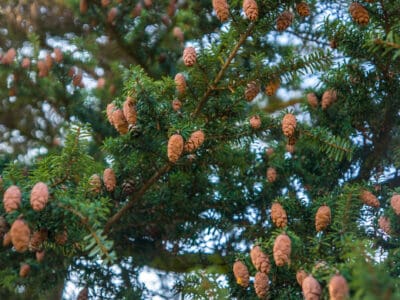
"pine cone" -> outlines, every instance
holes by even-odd
[[[125,117],[122,110],[121,109],[117,109],[113,111],[112,116],[112,122],[115,128],[120,134],[124,134],[128,133],[129,129],[129,125],[125,118]]]
[[[127,179],[129,180],[125,180],[122,185],[122,190],[123,194],[127,196],[133,194],[135,190],[135,180],[131,179]]]
[[[88,10],[88,4],[87,0],[80,0],[80,13],[82,14],[86,14]]]
[[[103,173],[103,181],[107,191],[110,192],[114,191],[114,190],[116,187],[116,176],[112,168],[106,168]]]
[[[273,96],[279,88],[280,86],[280,80],[278,79],[276,79],[271,81],[266,85],[265,89],[265,93],[269,96]]]
[[[226,0],[212,0],[212,4],[215,11],[218,19],[222,22],[227,21],[229,17],[229,6]]]
[[[0,216],[0,238],[3,238],[5,234],[9,231],[9,225],[6,220],[3,216]]]
[[[399,195],[396,194],[391,197],[391,205],[396,215],[400,215],[400,195]]]
[[[305,2],[301,2],[296,4],[296,10],[298,14],[302,17],[306,17],[310,15],[310,10],[309,5]]]
[[[7,247],[12,243],[11,239],[11,235],[10,232],[8,232],[4,234],[3,239],[3,247]]]
[[[355,2],[351,4],[349,8],[349,11],[353,19],[357,24],[362,25],[367,25],[369,22],[369,16],[368,11],[360,4]]]
[[[78,295],[77,300],[87,300],[89,299],[88,292],[88,288],[86,287],[84,288],[80,291]]]
[[[193,152],[199,148],[203,143],[205,139],[205,136],[202,130],[198,130],[194,132],[193,132],[187,141],[184,146],[184,151],[189,153]]]
[[[53,60],[50,54],[47,54],[45,58],[45,62],[48,69],[49,71],[52,68],[53,64]]]
[[[172,102],[172,107],[174,111],[177,111],[181,110],[182,104],[180,100],[176,99],[175,98]]]
[[[107,106],[106,110],[107,118],[110,124],[113,125],[113,116],[112,118],[113,113],[116,109],[116,107],[113,103],[109,103]]]
[[[3,202],[5,211],[8,213],[18,209],[21,203],[21,199],[22,195],[20,190],[17,186],[13,185],[8,188],[5,192],[3,198]]]
[[[277,173],[275,168],[271,167],[270,166],[267,170],[267,174],[266,175],[267,177],[267,181],[271,183],[275,182],[277,178]]]
[[[330,206],[324,205],[320,207],[319,208],[315,217],[315,221],[316,231],[318,232],[324,230],[330,224],[331,220],[331,211],[329,207]]]
[[[183,74],[179,73],[177,75],[176,73],[175,80],[176,88],[179,94],[185,94],[186,90],[186,80]]]
[[[391,227],[389,218],[385,217],[386,216],[381,216],[378,221],[378,224],[381,230],[387,234],[390,235],[391,231]]]
[[[295,151],[295,145],[287,144],[285,147],[287,152],[293,154]]]
[[[294,18],[294,14],[289,11],[285,11],[279,16],[278,17],[276,23],[277,29],[278,31],[282,31],[286,30],[292,23]]]
[[[243,9],[245,13],[245,14],[250,21],[254,21],[258,19],[258,9],[257,2],[254,0],[244,0],[243,3]]]
[[[123,104],[123,113],[126,120],[130,125],[135,125],[137,120],[137,114],[133,98],[129,97],[128,96]]]
[[[90,191],[95,194],[99,194],[101,191],[101,179],[99,175],[98,174],[94,174],[89,178]]]
[[[330,280],[328,286],[330,298],[330,300],[344,300],[348,299],[349,295],[349,288],[346,280],[343,276],[339,275],[334,275]]]
[[[194,65],[195,64],[197,59],[196,55],[196,51],[194,47],[186,47],[183,52],[183,60],[185,65],[189,67]]]
[[[101,0],[101,4],[103,8],[104,7],[108,6],[111,2],[111,0]]]
[[[37,63],[37,67],[39,72],[38,73],[38,77],[43,78],[43,77],[47,77],[49,72],[49,69],[48,69],[46,64],[44,60],[39,60]]]
[[[297,123],[296,118],[293,114],[289,113],[284,115],[282,122],[282,130],[285,136],[289,137],[293,136],[296,128]]]
[[[60,245],[62,245],[60,246],[65,245],[68,240],[68,234],[66,230],[64,230],[62,231],[57,233],[54,238],[56,244]]]
[[[36,211],[40,211],[44,209],[48,201],[49,197],[49,193],[48,188],[46,184],[42,182],[37,182],[32,189],[30,199],[30,203],[32,208]]]
[[[240,261],[236,261],[233,266],[233,272],[236,279],[237,284],[238,284],[245,288],[249,286],[249,273],[247,267],[244,263]]]
[[[174,134],[169,138],[167,150],[167,154],[170,162],[175,163],[177,162],[181,155],[183,151],[184,146],[184,142],[182,136],[178,134]]]
[[[322,97],[321,104],[322,109],[326,109],[327,108],[337,100],[337,94],[335,90],[330,89],[330,90],[325,91]]]
[[[285,234],[280,234],[275,240],[273,248],[273,254],[276,266],[283,266],[286,264],[290,264],[291,245],[291,241],[289,237]]]
[[[370,191],[364,190],[363,190],[360,195],[360,197],[363,203],[369,206],[377,208],[380,206],[379,200],[377,199],[375,195],[373,195]]]
[[[174,27],[173,30],[173,35],[178,41],[183,42],[184,40],[184,34],[180,27]]]
[[[267,295],[269,287],[269,280],[268,276],[264,273],[260,272],[257,272],[255,276],[254,283],[255,292],[260,299],[265,299]]]
[[[338,47],[338,43],[336,39],[334,38],[329,41],[330,46],[332,49],[336,49]]]
[[[271,217],[274,224],[279,228],[283,228],[287,226],[287,216],[286,212],[280,203],[276,202],[275,201],[272,205],[271,210]]]
[[[248,102],[250,102],[257,96],[260,91],[260,87],[258,83],[256,81],[252,81],[247,84],[245,92],[245,97]]]
[[[30,63],[31,63],[29,58],[25,57],[25,59],[24,57],[21,63],[21,67],[27,69],[30,67]]]
[[[113,25],[115,25],[115,21],[117,16],[118,16],[119,12],[118,8],[114,7],[112,7],[109,11],[107,15],[107,22]]]
[[[302,289],[305,300],[319,300],[322,292],[321,287],[318,281],[311,275],[308,275],[303,281],[302,285]]]
[[[19,219],[18,219],[16,220],[15,220],[11,227],[10,231],[11,241],[13,245],[17,252],[24,252],[28,249],[30,240],[30,232],[31,234],[29,227],[23,220]]]
[[[271,156],[274,152],[274,149],[273,148],[270,148],[266,149],[266,154],[267,156]]]
[[[55,56],[54,60],[58,63],[61,63],[63,59],[63,54],[60,48],[55,48],[53,54],[54,52],[54,58]]]
[[[318,105],[318,99],[316,95],[314,94],[316,93],[308,93],[307,96],[307,100],[309,104],[312,108],[316,108]]]
[[[13,63],[17,53],[16,54],[16,50],[14,48],[10,48],[5,54],[2,58],[1,61],[2,64],[6,64],[8,65]]]
[[[104,77],[100,77],[99,79],[98,77],[97,84],[96,88],[99,89],[103,89],[106,83],[106,81]]]
[[[251,249],[250,254],[250,256],[252,263],[258,272],[259,271],[268,274],[270,270],[270,264],[268,255],[263,252],[262,250],[259,246],[255,246]]]
[[[304,270],[301,270],[297,271],[296,275],[296,279],[299,285],[302,286],[302,284],[304,280],[308,275]]]
[[[39,251],[38,250],[35,254],[37,262],[42,262],[44,259],[45,255],[45,251],[43,250]]]
[[[250,126],[254,129],[259,129],[261,126],[261,120],[259,116],[257,115],[255,115],[251,117],[249,123],[250,121]]]
[[[27,264],[22,264],[20,268],[19,275],[19,276],[23,278],[27,277],[30,271],[30,266]]]
[[[47,240],[48,235],[48,231],[45,229],[40,229],[39,231],[35,231],[32,235],[31,240],[30,238],[29,250],[32,251],[39,251],[42,247],[43,242]]]

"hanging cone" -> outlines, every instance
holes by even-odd
[[[330,280],[328,286],[330,298],[330,300],[345,300],[349,298],[349,288],[346,280],[343,276],[339,275],[334,275]]]
[[[396,215],[400,215],[400,195],[399,195],[396,194],[391,197],[391,202],[390,202],[393,209]]]
[[[47,54],[45,58],[45,62],[48,69],[49,71],[52,68],[53,64],[53,60],[50,54]]]
[[[7,64],[8,65],[13,63],[15,59],[17,53],[15,49],[14,48],[10,48],[4,55],[1,59],[1,63],[3,64]]]
[[[369,22],[369,16],[368,12],[361,4],[354,2],[350,5],[349,10],[349,11],[353,19],[357,24],[362,25],[367,25]]]
[[[272,205],[271,210],[271,217],[274,224],[279,228],[283,228],[287,226],[287,216],[286,212],[280,203],[276,202],[275,201]]]
[[[5,211],[8,213],[18,209],[21,203],[21,201],[22,195],[20,190],[17,186],[13,185],[8,188],[5,192],[3,198],[3,202]]]
[[[174,27],[173,30],[173,35],[178,41],[183,42],[184,40],[184,34],[181,28],[179,27]]]
[[[261,120],[259,116],[257,115],[255,115],[251,117],[249,121],[250,125],[253,129],[259,129],[261,126]]]
[[[296,117],[293,114],[289,113],[284,115],[282,122],[282,130],[285,136],[289,137],[293,136],[297,125]]]
[[[131,179],[127,179],[129,180],[125,180],[122,185],[122,193],[126,196],[133,194],[135,190],[135,180]]]
[[[109,103],[107,106],[106,110],[107,118],[110,124],[113,125],[113,116],[112,118],[113,113],[116,109],[116,107],[113,103]]]
[[[61,63],[63,59],[63,54],[60,48],[55,48],[53,54],[54,52],[54,59],[57,63]]]
[[[109,11],[107,15],[107,22],[113,25],[115,25],[115,22],[117,17],[119,13],[119,12],[118,8],[114,7],[112,7]]]
[[[205,136],[202,130],[198,130],[194,132],[193,132],[187,141],[184,146],[184,151],[189,153],[193,152],[199,148],[203,143],[205,138]]]
[[[183,74],[179,73],[175,75],[175,80],[176,88],[179,94],[185,94],[186,90],[186,80]]]
[[[330,224],[331,220],[331,211],[329,207],[330,206],[324,205],[320,207],[319,208],[315,217],[315,221],[316,231],[318,232],[324,230]]]
[[[137,120],[137,114],[133,98],[132,98],[128,96],[123,104],[123,113],[126,120],[130,125],[135,125]]]
[[[21,63],[21,67],[25,69],[28,69],[30,67],[30,63],[31,63],[29,58],[25,57],[25,59],[24,57]]]
[[[11,241],[13,245],[17,252],[24,252],[28,250],[30,239],[30,232],[31,234],[29,227],[23,220],[19,219],[18,219],[16,220],[15,220],[11,227],[10,231]]]
[[[182,106],[182,104],[180,100],[176,99],[175,98],[172,102],[172,107],[174,111],[180,111]]]
[[[260,87],[258,83],[256,81],[252,81],[248,83],[245,90],[245,97],[248,102],[250,102],[257,96],[260,91]]]
[[[80,0],[80,13],[82,14],[86,14],[88,10],[88,4],[87,0]]]
[[[23,278],[27,277],[30,271],[30,266],[27,264],[22,264],[20,268],[19,275],[19,276]]]
[[[45,255],[45,251],[43,250],[39,251],[38,250],[35,254],[37,262],[42,262],[44,259]]]
[[[265,93],[269,96],[273,96],[279,88],[280,86],[280,80],[278,79],[274,79],[267,84],[265,88]]]
[[[113,111],[112,116],[112,122],[115,128],[120,134],[124,134],[128,133],[129,129],[129,125],[125,118],[125,117],[122,110],[121,109],[117,109]]]
[[[106,168],[103,173],[103,181],[107,191],[110,192],[114,191],[116,187],[116,177],[114,172],[113,169],[109,168]]]
[[[318,99],[316,95],[314,94],[316,93],[308,93],[307,96],[307,100],[309,104],[312,108],[316,108],[318,105]]]
[[[170,162],[175,163],[176,163],[182,154],[184,146],[184,142],[182,136],[178,134],[174,134],[169,138],[167,150],[167,154]]]
[[[243,3],[243,9],[245,13],[245,14],[250,21],[254,21],[258,19],[258,9],[257,2],[254,0],[244,0]]]
[[[228,20],[229,16],[229,6],[226,0],[212,0],[212,4],[215,11],[218,19],[222,22]]]
[[[277,29],[278,31],[282,31],[286,30],[292,23],[294,18],[294,14],[289,11],[285,11],[279,16],[278,17],[276,23]]]
[[[296,279],[299,285],[302,286],[302,284],[304,280],[308,275],[304,270],[301,270],[297,271],[296,275]]]
[[[322,97],[321,104],[322,109],[326,109],[327,108],[334,103],[337,99],[337,94],[335,90],[331,89],[326,91],[325,91]]]
[[[264,253],[260,247],[259,246],[255,246],[250,250],[250,255],[252,263],[256,269],[258,271],[263,273],[268,274],[270,270],[270,263],[268,255]]]
[[[296,4],[296,10],[298,14],[302,17],[306,17],[310,15],[310,9],[309,5],[305,2],[301,2]]]
[[[322,292],[321,287],[318,281],[311,275],[308,275],[303,281],[302,285],[302,289],[305,300],[319,300]]]
[[[275,168],[271,167],[270,166],[267,170],[267,175],[266,173],[267,180],[268,182],[272,183],[276,181],[277,177],[277,173]]]
[[[364,190],[363,190],[360,195],[360,197],[363,203],[367,205],[372,207],[377,208],[380,206],[379,200],[377,199],[375,195],[373,195],[370,191]]]
[[[185,65],[189,67],[194,65],[196,62],[197,58],[196,51],[194,47],[186,47],[183,52],[183,60]]]
[[[49,197],[49,193],[48,188],[46,184],[42,182],[37,182],[32,189],[30,198],[30,202],[32,209],[36,211],[40,211],[44,209],[48,201]]]
[[[88,288],[86,287],[84,288],[80,291],[78,295],[77,300],[87,300],[89,299],[88,292]]]
[[[244,263],[240,261],[236,261],[233,266],[233,272],[236,279],[237,284],[238,284],[245,288],[249,286],[249,273],[247,267]]]
[[[99,194],[101,191],[101,179],[99,175],[98,174],[94,174],[89,178],[90,191],[95,194]]]
[[[257,272],[255,276],[254,283],[255,292],[260,299],[264,299],[267,296],[269,287],[269,280],[268,276],[264,273],[260,272]]]
[[[385,217],[386,216],[381,216],[378,221],[379,228],[384,232],[389,235],[390,235],[391,231],[391,227],[389,218]]]
[[[273,254],[276,266],[283,266],[286,264],[290,264],[291,245],[291,241],[289,237],[285,234],[280,234],[275,240],[273,250]]]

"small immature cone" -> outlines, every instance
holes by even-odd
[[[250,254],[250,256],[252,263],[256,269],[258,271],[263,273],[268,274],[270,270],[270,263],[268,255],[264,253],[260,247],[259,246],[255,246],[251,249]]]
[[[334,103],[337,99],[337,94],[335,90],[330,89],[330,90],[325,91],[322,97],[321,104],[322,109],[326,109],[327,108]]]
[[[11,239],[11,235],[10,232],[8,232],[4,234],[3,239],[3,247],[7,247],[12,243]]]
[[[287,226],[287,216],[286,212],[280,203],[276,202],[275,201],[272,205],[271,210],[271,217],[274,224],[279,228],[283,228]]]
[[[86,14],[88,10],[88,0],[80,0],[80,13],[82,14]]]
[[[258,6],[256,1],[254,0],[244,0],[243,3],[243,9],[245,13],[245,14],[250,21],[254,21],[258,19]]]
[[[249,286],[249,280],[250,280],[249,276],[249,272],[246,265],[242,262],[240,261],[236,261],[233,266],[233,272],[236,279],[237,284],[238,284],[245,288]]]
[[[289,11],[285,11],[279,16],[278,17],[276,23],[277,29],[278,31],[282,31],[286,30],[292,23],[294,18],[294,14]]]
[[[276,266],[283,266],[286,264],[290,264],[291,245],[291,241],[289,237],[285,234],[280,234],[275,240],[273,248],[273,254]]]
[[[399,195],[396,194],[391,197],[391,206],[393,209],[396,215],[400,215],[400,195]]]
[[[215,11],[218,19],[222,22],[228,20],[229,16],[229,6],[226,0],[212,0],[212,4]]]
[[[183,60],[185,65],[189,67],[194,65],[196,63],[197,57],[196,51],[194,47],[186,47],[183,52]]]
[[[9,230],[9,224],[8,224],[6,219],[2,216],[0,216],[0,238],[4,237],[4,236]]]
[[[181,28],[179,27],[174,27],[172,32],[174,37],[179,41],[182,42],[184,41],[184,34]]]
[[[362,25],[367,25],[369,22],[369,16],[368,12],[361,4],[354,2],[350,5],[349,10],[349,11],[353,19],[357,24]]]
[[[348,284],[346,280],[343,276],[339,275],[334,275],[330,280],[328,286],[330,298],[330,300],[345,300],[349,298],[349,289]]]
[[[311,275],[308,275],[303,281],[302,285],[302,289],[304,297],[305,300],[319,300],[321,295],[322,291],[321,287],[318,281]]]
[[[17,53],[16,54],[16,50],[14,48],[10,48],[5,54],[2,58],[1,62],[4,64],[11,64],[13,63]]]
[[[22,264],[20,268],[19,275],[19,276],[23,278],[27,277],[30,271],[30,266],[27,264]]]
[[[39,60],[37,63],[38,73],[38,77],[42,78],[43,77],[47,77],[49,72],[49,70],[47,66],[45,61],[43,60]]]
[[[310,10],[309,5],[305,2],[301,2],[297,4],[296,5],[296,10],[298,14],[302,17],[306,17],[310,15]]]
[[[63,54],[60,48],[55,48],[53,54],[54,52],[54,58],[55,56],[54,60],[58,63],[60,63],[63,59]]]
[[[306,97],[308,102],[311,107],[316,108],[318,105],[318,99],[316,95],[314,94],[316,93],[308,93]]]
[[[254,129],[259,129],[261,126],[261,120],[259,116],[257,115],[255,115],[251,117],[249,123],[250,121],[250,126]]]
[[[117,109],[113,111],[112,116],[112,123],[117,131],[121,134],[125,134],[128,133],[129,129],[129,125],[125,118],[125,117],[122,110],[121,109]]]
[[[38,262],[42,262],[44,259],[45,255],[45,251],[43,250],[39,251],[38,251],[35,253],[36,259]]]
[[[176,73],[174,81],[175,79],[176,88],[179,94],[184,94],[186,90],[186,80],[183,74],[179,73]]]
[[[184,151],[189,153],[193,152],[199,148],[203,143],[205,139],[205,136],[203,131],[202,130],[198,130],[194,132],[193,132],[187,141],[184,146]]]
[[[28,249],[30,240],[30,231],[29,227],[23,220],[19,219],[18,219],[16,220],[15,220],[10,229],[11,241],[13,245],[17,252],[24,252]]]
[[[3,202],[5,211],[8,213],[18,209],[21,203],[21,199],[22,195],[20,190],[17,186],[13,185],[8,188],[5,192],[3,198]]]
[[[30,59],[26,57],[24,58],[23,59],[21,63],[21,67],[25,69],[29,68],[30,66]]]
[[[297,123],[296,118],[293,114],[289,113],[283,117],[282,124],[282,130],[285,136],[289,137],[293,136],[294,133],[296,128]]]
[[[41,229],[39,230],[34,232],[30,240],[29,250],[32,251],[36,251],[40,250],[44,241],[47,240],[48,235],[48,231],[45,229]]]
[[[109,103],[107,106],[106,110],[107,118],[110,124],[113,125],[113,120],[112,116],[114,111],[116,110],[116,106],[112,103]]]
[[[252,81],[248,83],[245,90],[245,97],[248,102],[250,102],[257,96],[260,91],[260,87],[258,83],[256,81]]]
[[[182,154],[184,149],[184,141],[181,135],[177,134],[175,134],[170,137],[168,142],[167,153],[169,161],[173,163],[176,163]]]
[[[55,236],[55,240],[56,244],[61,245],[65,245],[68,240],[68,234],[66,230],[62,230],[64,231],[58,232]]]
[[[95,194],[97,194],[101,192],[101,179],[99,175],[98,174],[94,174],[90,177],[89,181],[91,193],[92,191]]]
[[[380,206],[379,200],[377,199],[375,195],[373,195],[370,191],[364,190],[363,190],[360,195],[360,197],[363,203],[367,205],[372,207],[377,208]]]
[[[176,99],[175,98],[172,102],[172,107],[174,111],[177,111],[181,110],[182,104],[180,100]]]
[[[297,271],[296,275],[296,279],[299,285],[302,286],[302,284],[304,280],[308,275],[304,270],[301,270]]]
[[[129,97],[128,96],[123,104],[123,113],[125,118],[128,123],[128,124],[132,125],[136,124],[137,118],[137,114],[133,98]]]
[[[329,207],[330,206],[324,205],[320,207],[319,208],[315,217],[315,221],[316,231],[318,232],[324,230],[330,224],[331,220],[331,211]]]
[[[280,80],[278,79],[276,79],[271,81],[266,85],[265,89],[265,93],[269,96],[273,96],[279,88],[280,86]]]
[[[82,80],[83,76],[82,71],[78,71],[77,73],[73,75],[72,80],[72,82],[74,86],[79,86],[79,88],[82,84]]]
[[[267,181],[271,183],[275,182],[277,177],[277,173],[275,168],[271,167],[270,166],[267,170],[267,175],[266,173],[267,179]]]
[[[273,148],[270,148],[266,149],[266,154],[267,156],[271,156],[274,152],[274,149]]]
[[[49,197],[49,193],[48,188],[46,184],[42,182],[37,182],[32,189],[30,199],[30,203],[32,208],[36,211],[40,211],[44,209],[48,201]]]
[[[114,190],[116,186],[116,177],[114,172],[113,169],[109,168],[107,168],[104,170],[103,177],[103,181],[107,191],[111,192],[114,191]]]
[[[267,275],[267,274],[261,272],[257,272],[255,276],[254,283],[255,292],[260,299],[263,299],[267,297],[269,286],[269,279]]]
[[[87,300],[89,299],[88,292],[88,288],[86,287],[84,288],[80,291],[78,295],[77,300]]]
[[[100,77],[99,79],[98,77],[97,84],[97,89],[101,89],[104,88],[104,87],[106,83],[106,81],[104,77]]]
[[[50,70],[52,68],[53,64],[53,60],[50,54],[47,54],[45,58],[45,62],[48,69]]]
[[[379,228],[387,234],[390,235],[391,229],[390,221],[389,218],[385,217],[386,216],[381,216],[378,221]]]
[[[117,16],[118,16],[119,11],[118,8],[114,7],[112,7],[109,11],[107,15],[107,22],[113,25],[115,25],[115,21]]]

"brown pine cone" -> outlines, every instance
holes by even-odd
[[[27,69],[30,67],[30,63],[31,63],[29,58],[25,57],[25,59],[24,57],[21,63],[21,67]]]
[[[396,215],[400,215],[400,195],[399,195],[396,194],[391,197],[391,205]]]
[[[113,111],[112,116],[112,122],[116,130],[121,134],[125,134],[129,132],[129,125],[125,118],[125,117],[122,110],[121,109],[117,109]]]
[[[391,227],[389,218],[385,217],[386,216],[381,216],[378,221],[379,228],[384,232],[389,235],[390,235],[391,231]]]
[[[123,104],[123,113],[126,120],[130,125],[135,125],[137,120],[137,114],[133,98],[132,98],[128,96]]]
[[[103,181],[107,191],[110,192],[114,191],[116,187],[116,176],[114,171],[110,168],[106,168],[103,173]]]
[[[257,272],[255,276],[254,283],[255,292],[260,299],[265,299],[268,293],[269,285],[269,279],[267,275],[267,274],[261,272]]]
[[[53,60],[50,54],[47,54],[45,58],[45,62],[48,69],[49,71],[52,68],[53,64]]]
[[[290,137],[292,137],[294,134],[297,124],[296,118],[293,114],[289,113],[284,115],[282,122],[282,130],[285,136]]]
[[[330,206],[324,205],[320,207],[319,208],[315,217],[315,221],[316,231],[318,232],[324,230],[330,224],[331,220],[331,211],[329,207]]]
[[[42,78],[43,77],[47,77],[49,73],[49,69],[48,69],[46,64],[44,60],[39,60],[37,63],[38,73],[38,77]]]
[[[3,202],[5,211],[8,213],[18,209],[21,203],[21,201],[22,195],[20,190],[17,186],[13,185],[8,188],[5,192],[3,198]]]
[[[275,240],[273,248],[273,254],[276,266],[283,266],[286,264],[290,264],[291,246],[291,241],[289,237],[285,234],[280,234]]]
[[[180,111],[182,106],[182,104],[180,100],[178,99],[174,99],[172,102],[172,107],[174,111]]]
[[[349,11],[353,19],[357,24],[362,25],[367,25],[369,22],[369,15],[367,10],[360,4],[356,2],[354,2],[350,5],[349,10]]]
[[[318,105],[318,99],[315,93],[308,93],[307,96],[307,100],[309,104],[312,108],[316,108]]]
[[[99,175],[98,174],[94,174],[89,178],[90,191],[95,194],[99,194],[101,191],[101,179]]]
[[[45,255],[45,251],[43,250],[39,251],[38,250],[35,254],[37,262],[42,262],[44,259]]]
[[[122,185],[122,190],[123,194],[127,196],[133,194],[135,190],[135,180],[131,179],[127,179],[129,180],[125,180]]]
[[[55,56],[54,60],[58,63],[61,63],[63,59],[63,54],[60,48],[55,48],[53,54],[54,52],[54,58]]]
[[[289,144],[290,143],[286,144],[285,148],[287,152],[293,154],[295,151],[295,145]]]
[[[49,197],[49,193],[48,188],[46,184],[42,182],[37,182],[32,189],[30,198],[30,202],[32,209],[36,211],[40,211],[44,209],[48,201]]]
[[[302,17],[306,17],[310,15],[310,9],[309,5],[305,2],[301,2],[296,4],[296,10],[298,14]]]
[[[270,263],[268,255],[264,253],[260,247],[259,246],[255,246],[251,249],[250,254],[250,256],[252,263],[258,272],[259,271],[268,274],[270,270]]]
[[[184,40],[184,34],[181,28],[179,27],[174,27],[173,30],[173,35],[178,41],[183,42]]]
[[[243,9],[245,13],[245,14],[250,21],[254,21],[258,19],[258,6],[256,1],[254,0],[244,0],[243,3]]]
[[[48,235],[48,231],[45,229],[40,229],[39,231],[35,231],[32,235],[31,240],[30,238],[29,250],[32,251],[39,251],[42,247],[43,242],[47,240]]]
[[[260,87],[258,83],[256,81],[252,81],[248,83],[245,90],[245,97],[248,102],[250,102],[257,96],[260,91]]]
[[[182,136],[178,134],[174,134],[169,138],[167,150],[167,155],[170,162],[175,163],[176,163],[182,154],[183,152],[184,146],[184,142]]]
[[[236,279],[237,284],[238,284],[245,288],[249,286],[249,282],[250,278],[249,277],[249,273],[247,267],[244,263],[240,261],[236,261],[233,266],[233,272]]]
[[[202,130],[198,130],[194,132],[193,132],[187,141],[184,146],[184,151],[189,153],[193,152],[199,148],[203,143],[205,139],[205,136],[203,131]]]
[[[294,14],[289,11],[285,11],[279,16],[278,17],[276,23],[277,29],[278,31],[282,31],[286,30],[292,23],[294,18]]]
[[[360,195],[360,197],[363,203],[367,205],[372,207],[377,208],[380,206],[379,200],[377,199],[375,195],[373,195],[370,191],[364,190],[363,190]]]
[[[270,96],[274,95],[279,88],[280,86],[280,80],[278,79],[274,79],[267,84],[265,88],[265,93],[269,96]]]
[[[277,177],[277,173],[275,168],[271,167],[270,166],[267,170],[267,175],[266,173],[267,180],[268,182],[272,183],[276,181]]]
[[[271,217],[274,224],[279,228],[283,228],[287,226],[287,216],[286,212],[280,203],[276,202],[275,201],[272,205],[271,210]]]
[[[63,245],[65,245],[68,240],[68,234],[66,230],[62,230],[64,231],[61,231],[56,234],[54,240],[55,238],[55,243],[62,246]]]
[[[24,264],[21,265],[19,273],[19,276],[23,278],[27,277],[30,271],[30,267],[29,265],[24,263]]]
[[[116,106],[112,103],[110,103],[107,105],[106,112],[107,118],[110,124],[113,125],[113,119],[112,115],[115,110],[116,110]]]
[[[117,17],[119,13],[119,12],[118,8],[114,7],[112,7],[109,11],[107,15],[107,22],[113,25],[115,25],[115,22]]]
[[[111,0],[101,0],[101,4],[103,8],[104,7],[108,6],[111,2]]]
[[[266,156],[272,156],[270,155],[274,154],[274,149],[273,148],[270,148],[266,149]]]
[[[0,238],[3,238],[5,234],[9,231],[9,225],[6,220],[3,216],[0,216]]]
[[[88,4],[87,0],[80,0],[80,13],[82,14],[86,14],[88,10]]]
[[[322,291],[321,287],[318,281],[311,275],[308,275],[303,281],[302,285],[302,289],[305,300],[319,300],[321,295]]]
[[[10,48],[4,55],[1,60],[1,63],[4,64],[8,64],[8,65],[13,63],[17,53],[15,49],[14,48]]]
[[[197,57],[196,51],[194,47],[186,47],[183,52],[183,60],[185,65],[189,67],[194,65],[196,63]]]
[[[103,89],[105,87],[106,81],[104,77],[100,77],[99,79],[98,77],[97,84],[96,88],[99,89]]]
[[[346,280],[343,276],[339,275],[334,275],[330,280],[328,286],[330,298],[330,300],[344,300],[348,299],[349,295],[349,288]]]
[[[325,91],[322,97],[321,104],[322,109],[326,109],[327,108],[337,100],[337,94],[335,90],[331,89],[326,91]]]
[[[186,91],[186,80],[183,74],[179,73],[176,73],[174,81],[175,79],[176,88],[179,94],[184,94]]]
[[[3,239],[3,247],[7,247],[12,243],[11,239],[11,235],[10,232],[8,232],[4,234]]]
[[[10,231],[11,241],[13,245],[17,252],[24,252],[28,250],[30,239],[30,235],[31,233],[29,227],[23,220],[19,219],[18,219],[16,220],[15,220],[11,227]]]
[[[229,6],[226,0],[212,0],[212,4],[215,11],[218,19],[222,22],[227,21],[229,17]]]
[[[250,125],[253,129],[259,129],[261,126],[261,120],[259,116],[257,115],[255,115],[251,117],[249,121]]]
[[[297,271],[296,275],[296,279],[299,285],[302,286],[302,284],[304,280],[308,275],[304,270],[301,270]]]
[[[89,299],[88,292],[88,288],[86,287],[84,288],[80,291],[78,295],[77,300],[87,300]]]

